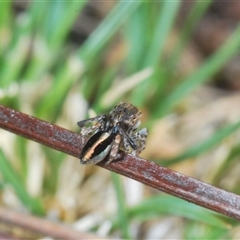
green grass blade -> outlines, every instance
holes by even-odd
[[[142,201],[141,203],[136,206],[129,209],[129,213],[132,217],[136,218],[147,219],[155,217],[159,217],[159,215],[163,215],[170,214],[170,215],[179,216],[196,221],[201,222],[220,228],[227,228],[227,224],[222,220],[221,220],[217,214],[215,214],[209,210],[205,209],[201,207],[180,199],[167,195],[158,195],[160,196],[155,196],[146,200]]]
[[[125,59],[124,68],[126,73],[131,74],[132,74],[142,69],[143,62],[142,60],[144,56],[145,52],[148,47],[148,40],[151,36],[151,32],[148,26],[149,12],[146,5],[150,5],[150,3],[144,3],[132,14],[131,19],[128,24],[124,27],[124,37],[129,46],[128,49],[127,55]],[[143,34],[143,28],[146,32],[146,34]]]
[[[236,130],[240,128],[240,122],[237,122],[237,123],[226,126],[219,130],[208,139],[205,141],[192,147],[188,150],[179,156],[175,158],[166,160],[166,163],[164,160],[160,162],[162,163],[160,164],[164,164],[164,162],[168,165],[179,162],[187,158],[195,157],[196,156],[203,153],[212,148],[218,144],[225,138],[235,132],[236,132]]]
[[[38,214],[43,215],[44,211],[41,202],[37,199],[34,198],[29,195],[24,186],[16,171],[14,169],[10,163],[6,158],[1,149],[0,150],[0,173],[1,173],[4,180],[13,187],[17,195],[23,204],[34,213]]]
[[[36,115],[40,117],[45,119],[49,119],[49,113],[51,113],[51,120],[48,121],[54,121],[58,115],[61,109],[63,103],[68,93],[70,88],[74,83],[77,79],[78,75],[80,76],[80,73],[75,69],[79,64],[79,69],[81,69],[81,65],[78,61],[78,59],[69,59],[68,64],[67,64],[60,69],[59,70],[56,75],[54,79],[53,83],[51,87],[47,93],[38,103],[35,109]]]
[[[45,19],[49,13],[47,12],[48,6],[48,2],[46,1],[31,1],[26,11],[26,13],[30,20],[31,24],[31,30],[28,31],[32,31],[36,32],[36,30],[39,32],[43,32],[44,30],[43,26],[44,27],[43,23],[45,22]]]
[[[77,54],[84,62],[88,63],[96,57],[99,52],[110,39],[116,32],[120,27],[131,15],[137,8],[141,3],[143,1],[141,0],[137,1],[119,1],[118,3],[110,13],[101,23],[95,31],[91,34],[87,40],[81,47],[78,51]]]
[[[52,34],[49,37],[49,45],[51,49],[59,49],[59,48],[62,44],[70,30],[75,20],[85,5],[86,1],[87,0],[77,1],[69,1],[65,2],[65,1],[62,2],[57,0],[57,1],[52,2],[51,7],[52,11],[51,20],[51,27],[48,27],[48,31]],[[46,27],[49,24],[45,24]]]
[[[236,146],[232,148],[230,152],[223,163],[219,166],[217,170],[213,179],[212,180],[212,184],[214,185],[218,185],[221,181],[223,177],[223,176],[227,176],[224,173],[229,171],[229,169],[233,168],[234,164],[238,164],[239,160],[240,152],[240,147],[239,143],[236,143]],[[235,194],[239,194],[240,190],[238,186],[237,185],[237,189],[233,189],[231,186],[231,192],[232,190]]]
[[[187,17],[185,21],[185,25],[183,27],[180,32],[180,37],[179,35],[178,40],[171,54],[168,64],[170,69],[173,71],[179,61],[179,59],[184,48],[188,42],[193,31],[195,30],[196,26],[201,18],[207,10],[210,5],[212,2],[212,0],[207,0],[205,1],[200,0],[196,1],[190,13]]]
[[[212,56],[198,69],[192,74],[184,81],[171,93],[164,99],[163,98],[161,104],[156,113],[156,117],[160,117],[164,115],[169,111],[184,97],[189,93],[196,88],[201,84],[207,81],[218,71],[219,71],[228,60],[239,52],[240,42],[240,24],[232,35],[220,49]]]
[[[173,25],[179,8],[180,6],[181,1],[164,1],[162,7],[161,11],[157,20],[157,23],[156,28],[154,31],[154,35],[150,44],[149,47],[144,66],[148,67],[149,66],[157,67],[156,66],[160,57],[162,55],[166,40]]]
[[[7,45],[8,45],[10,36],[11,34],[10,30],[11,28],[12,13],[11,8],[12,1],[10,0],[8,1],[4,1],[0,2],[0,61],[3,57],[3,55],[2,55],[5,50]]]
[[[231,236],[229,229],[225,229],[211,226],[201,223],[192,221],[188,221],[184,229],[184,236],[181,238],[185,240],[202,239],[226,239],[232,239]]]
[[[32,29],[40,33],[43,40],[45,42],[49,49],[54,50],[58,49],[62,44],[65,39],[67,34],[71,29],[72,25],[74,21],[77,17],[84,6],[86,2],[85,0],[79,1],[71,1],[65,2],[66,1],[51,0],[53,1],[43,2],[33,1],[30,6],[27,12],[28,15],[31,20],[32,25]]]
[[[0,87],[6,87],[13,82],[17,81],[19,77],[19,73],[21,72],[23,66],[26,62],[26,60],[28,55],[28,51],[27,50],[31,40],[31,36],[29,34],[30,21],[23,21],[23,19],[19,20],[14,27],[14,30],[11,42],[9,43],[9,47],[6,51],[4,56],[4,60],[1,65],[0,68],[1,69],[0,74]]]
[[[154,30],[154,35],[152,36],[152,40],[149,44],[147,54],[145,58],[144,65],[146,67],[153,67],[154,73],[149,80],[145,82],[138,86],[134,92],[132,98],[134,102],[140,105],[145,101],[147,97],[146,90],[150,90],[153,86],[153,82],[156,82],[158,70],[158,62],[162,55],[166,40],[173,25],[178,10],[180,6],[180,1],[164,1],[161,6],[162,8],[160,12],[158,17],[156,26]]]
[[[42,73],[46,72],[58,59],[61,52],[61,48],[75,20],[84,6],[86,1],[57,1],[54,0],[46,3],[32,2],[31,8],[29,10],[29,15],[31,16],[33,24],[33,28],[38,34],[36,35],[35,40],[42,47],[41,51],[36,49],[33,51],[32,58],[29,64],[26,72],[24,78],[30,81],[34,81],[38,80]],[[38,10],[40,8],[41,12]]]
[[[11,14],[11,7],[12,1],[10,0],[8,1],[1,1],[0,4],[0,31],[3,28],[5,28],[9,26],[11,19],[12,15]]]
[[[120,178],[117,174],[113,173],[112,174],[112,178],[116,193],[117,203],[118,201],[118,213],[117,217],[122,231],[122,237],[125,239],[130,239],[129,230],[129,222],[126,209],[124,198],[124,193],[121,184]]]

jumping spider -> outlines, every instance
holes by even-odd
[[[141,112],[136,107],[129,103],[121,102],[113,108],[109,114],[105,114],[97,116],[96,117],[81,121],[77,123],[81,130],[82,139],[84,144],[80,157],[80,162],[83,164],[96,164],[102,160],[109,155],[108,164],[112,162],[115,159],[119,157],[119,149],[124,151],[133,155],[138,155],[141,151],[145,149],[146,138],[148,133],[147,128],[143,128],[137,132],[137,128],[139,127],[140,123],[139,117],[141,116]]]

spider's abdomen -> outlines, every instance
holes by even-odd
[[[100,131],[91,136],[90,138],[85,145],[82,151],[80,158],[80,162],[83,164],[95,164],[103,160],[109,153],[111,149],[114,137],[113,134],[112,134],[108,132]]]

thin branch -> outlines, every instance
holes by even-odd
[[[99,239],[97,236],[92,234],[79,232],[74,230],[69,227],[44,219],[39,218],[25,214],[7,210],[3,208],[0,208],[0,222],[3,222],[8,224],[13,227],[9,231],[10,233],[14,235],[14,228],[16,229],[17,227],[34,232],[36,239],[36,233],[45,236],[51,237],[55,239]],[[23,238],[23,236],[19,238],[17,239]],[[9,239],[10,238],[5,238],[5,239]]]
[[[158,165],[151,161],[125,154],[123,154],[121,161],[115,161],[108,165],[103,162],[99,163],[98,165],[104,168],[115,172],[162,191],[196,204],[233,218],[240,220],[240,196],[215,187],[190,177]],[[38,119],[0,105],[0,127],[9,131],[30,139],[73,156],[78,157],[83,146],[82,145],[81,136],[78,134]]]

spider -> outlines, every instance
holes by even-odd
[[[140,122],[139,117],[142,115],[138,108],[129,103],[121,102],[112,109],[109,114],[104,114],[85,120],[81,121],[77,123],[81,130],[82,139],[84,144],[80,157],[80,162],[83,164],[96,164],[101,161],[108,156],[107,164],[109,164],[115,159],[119,157],[119,151],[120,149],[127,153],[134,155],[140,154],[145,148],[146,139],[148,132],[146,128],[141,128],[143,129],[137,131],[138,126],[139,128]]]

